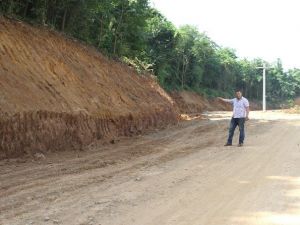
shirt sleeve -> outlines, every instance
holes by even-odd
[[[233,104],[234,100],[235,99],[224,99],[224,101],[229,103]]]
[[[244,99],[244,105],[245,107],[249,107],[249,101],[246,99]]]

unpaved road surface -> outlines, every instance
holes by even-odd
[[[244,147],[223,147],[227,135],[228,115],[223,113],[207,114],[210,120],[193,120],[184,122],[175,127],[138,137],[122,140],[113,145],[95,146],[84,152],[53,153],[35,160],[23,159],[0,161],[0,225],[50,224],[87,225],[216,225],[252,225],[257,224],[300,225],[300,116],[271,112],[266,114],[252,112],[252,120],[247,123],[247,139]]]

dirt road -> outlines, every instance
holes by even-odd
[[[134,138],[121,140],[115,144],[102,147],[95,146],[84,152],[52,154],[38,160],[20,159],[0,162],[0,225],[52,224],[89,225],[241,225],[267,224],[290,225],[300,225],[300,116],[271,113],[252,113],[252,119],[247,125],[247,141],[243,148],[223,146],[227,134],[228,114],[220,113],[208,114],[209,120],[191,120],[165,130]]]

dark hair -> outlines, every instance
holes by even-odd
[[[242,90],[240,89],[236,89],[235,92],[241,92],[242,94]]]

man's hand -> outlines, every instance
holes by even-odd
[[[224,101],[224,98],[218,97],[216,98],[222,101]]]
[[[246,121],[250,120],[249,119],[249,114],[250,110],[249,106],[247,107],[246,108]]]

